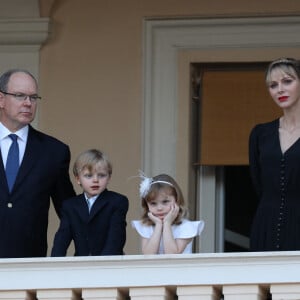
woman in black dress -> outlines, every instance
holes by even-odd
[[[272,62],[269,66],[266,73],[266,81],[269,92],[275,103],[282,109],[283,113],[282,117],[271,122],[257,125],[252,129],[249,142],[249,155],[250,169],[254,187],[259,197],[259,205],[253,222],[250,240],[250,251],[277,251],[300,250],[300,62],[294,59],[286,58],[282,58]]]

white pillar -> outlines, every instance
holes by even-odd
[[[11,300],[34,300],[36,299],[34,294],[30,292],[26,291],[19,291],[15,290],[17,291],[0,291],[0,299]]]
[[[272,300],[280,300],[284,299],[285,300],[300,299],[300,285],[299,283],[297,284],[285,284],[271,285],[270,291],[272,295]]]
[[[223,289],[224,299],[229,300],[264,300],[266,296],[267,293],[265,289],[258,285],[234,285],[230,286],[224,286]]]
[[[130,288],[129,294],[131,298],[129,299],[134,300],[173,300],[174,298],[174,292],[173,292],[169,289],[165,287],[140,287],[135,288]]]
[[[99,288],[95,288],[93,289],[83,289],[82,292],[82,299],[85,300],[125,300],[126,298],[126,294],[128,293],[118,290],[120,289],[114,288],[105,288],[101,289]]]
[[[53,289],[49,290],[38,290],[37,293],[37,299],[40,300],[80,300],[81,298],[81,296],[73,290],[69,289]]]
[[[181,286],[177,287],[177,292],[178,300],[220,300],[220,294],[221,296],[220,289],[219,289],[213,286]]]

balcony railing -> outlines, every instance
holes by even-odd
[[[79,257],[19,259],[0,259],[0,299],[29,300],[37,299],[46,300],[54,299],[65,300],[105,300],[123,300],[127,299],[136,300],[217,300],[221,299],[230,300],[279,300],[300,299],[300,251],[287,252],[195,254],[185,255],[133,255],[98,257]]]

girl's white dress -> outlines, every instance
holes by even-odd
[[[172,229],[174,238],[177,239],[186,239],[193,238],[200,235],[204,227],[205,222],[201,220],[199,221],[192,221],[185,219],[183,219],[181,224],[177,225],[172,225]],[[154,230],[154,226],[144,224],[139,220],[133,220],[131,223],[132,227],[138,232],[141,237],[148,239],[152,236]],[[192,253],[192,249],[193,239],[186,247],[182,253]],[[164,254],[162,240],[161,240],[158,254]]]

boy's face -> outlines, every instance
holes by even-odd
[[[83,169],[76,178],[77,182],[82,188],[83,190],[89,198],[97,195],[104,191],[106,189],[110,179],[110,176],[106,168],[102,166],[97,166],[91,171],[90,171],[86,168]]]

